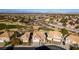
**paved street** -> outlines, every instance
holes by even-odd
[[[54,26],[61,29],[64,28],[70,31],[72,31],[78,33],[79,31],[79,30],[74,29],[62,26],[61,26],[54,24],[47,24],[52,27],[53,26]]]
[[[52,45],[47,45],[46,47],[50,49],[41,48],[43,49],[37,49],[40,50],[65,50],[65,49],[58,46]],[[38,50],[35,48],[39,48],[37,47],[14,47],[13,49],[6,49],[8,50]],[[0,50],[7,50],[3,48],[2,48],[0,48]],[[42,47],[41,45],[40,47]]]
[[[48,24],[38,23],[41,25],[48,28],[52,29],[54,27],[62,29],[64,28],[70,31],[78,33],[79,31],[79,30],[74,29],[65,27],[64,26],[60,26],[56,24]]]

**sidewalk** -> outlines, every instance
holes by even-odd
[[[44,45],[48,46],[51,45],[58,46],[63,48],[69,50],[69,45],[68,44],[64,45],[60,44],[56,44],[52,43],[54,44],[50,43],[43,43],[45,44],[41,43],[36,42],[32,43],[32,45],[19,45],[14,47],[38,47]]]
[[[35,42],[30,45],[18,45],[14,47],[37,47],[42,46],[42,44],[38,42]]]

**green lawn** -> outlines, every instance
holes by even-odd
[[[53,31],[55,30],[44,27],[40,27],[39,30],[51,31]]]
[[[4,42],[0,42],[0,46],[4,46]]]
[[[79,29],[79,25],[78,25],[74,28]]]
[[[5,25],[7,24],[0,23],[0,30],[7,29],[19,28],[21,28],[25,26],[19,25]]]

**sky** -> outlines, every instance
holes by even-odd
[[[75,13],[79,14],[79,9],[0,9],[0,13]]]

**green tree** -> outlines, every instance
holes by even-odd
[[[62,30],[61,28],[62,37],[63,41],[62,42],[64,46],[65,44],[66,39],[69,35],[68,30],[67,31],[64,27]]]
[[[64,27],[62,30],[61,28],[61,32],[64,37],[65,35],[69,34],[68,31],[68,29],[67,31]]]
[[[64,25],[65,27],[68,20],[66,19],[61,19],[60,22],[63,23],[63,27]]]
[[[78,25],[74,28],[79,29],[79,25]]]

